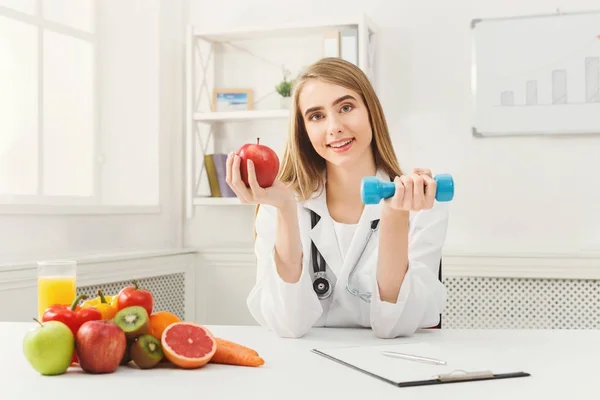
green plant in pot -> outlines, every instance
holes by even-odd
[[[284,108],[289,108],[291,101],[291,94],[293,86],[294,81],[289,79],[290,72],[284,68],[283,73],[284,78],[280,83],[275,86],[275,89],[281,97],[281,106]]]

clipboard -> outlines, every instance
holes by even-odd
[[[356,346],[312,349],[311,352],[352,369],[397,387],[409,387],[480,381],[498,380],[531,376],[530,373],[501,364],[493,365],[488,361],[483,361],[483,365],[488,364],[489,368],[481,367],[481,360],[491,357],[482,357],[481,349],[472,348],[466,351],[462,346],[451,346],[442,348],[425,343],[407,343],[398,345]],[[433,365],[417,361],[391,358],[382,355],[381,351],[395,351],[437,358],[442,358],[448,360],[447,365]]]

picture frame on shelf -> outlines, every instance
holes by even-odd
[[[213,102],[212,107],[213,111],[218,112],[243,111],[251,110],[254,108],[253,99],[253,90],[249,88],[218,88],[213,90]]]

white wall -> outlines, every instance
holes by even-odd
[[[102,126],[107,166],[106,185],[113,187],[111,202],[118,205],[159,204],[158,211],[149,213],[99,213],[87,214],[76,209],[66,209],[67,215],[56,214],[51,211],[41,214],[0,214],[0,264],[35,261],[41,258],[107,253],[116,251],[149,250],[178,247],[182,244],[182,131],[183,30],[187,16],[187,5],[182,1],[158,0],[127,0],[118,10],[113,3],[101,10],[101,22],[108,33],[103,36],[106,56],[101,67],[106,79],[100,83],[104,93]]]
[[[278,25],[287,22],[310,21],[309,11],[321,19],[365,11],[380,28],[377,71],[380,97],[385,110],[402,167],[407,170],[415,166],[429,166],[435,173],[448,172],[455,176],[457,193],[451,209],[451,223],[445,251],[464,253],[539,253],[595,251],[600,249],[600,191],[594,183],[594,173],[600,165],[597,155],[600,149],[600,137],[556,138],[512,138],[478,139],[471,136],[471,41],[470,23],[472,19],[554,12],[560,6],[563,12],[597,8],[596,0],[575,0],[563,5],[537,0],[503,2],[490,0],[449,2],[428,0],[418,3],[411,1],[327,1],[306,0],[284,7],[274,0],[234,0],[215,2],[196,0],[192,2],[192,21],[203,30],[217,30],[246,25]],[[187,245],[205,246],[249,245],[253,211],[251,207],[196,207],[196,217],[185,225]],[[227,144],[234,149],[239,142],[234,141]]]
[[[99,3],[99,19],[101,78],[101,133],[100,145],[102,149],[102,201],[107,204],[124,205],[154,205],[159,201],[158,172],[160,105],[159,87],[160,83],[159,74],[159,24],[160,6],[158,0],[144,2],[136,1],[126,1],[118,4],[103,2]]]

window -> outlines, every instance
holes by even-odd
[[[95,30],[96,5],[94,0],[0,0],[0,99],[0,204],[51,204],[68,205],[97,204],[99,195],[98,134],[98,99],[96,87],[97,41]]]
[[[169,146],[161,146],[161,119],[167,122],[172,118],[166,100],[171,94],[171,75],[161,76],[160,6],[158,0],[112,1],[90,0],[0,0],[0,213],[154,213],[160,210],[160,172],[169,166]],[[167,89],[161,96],[161,79],[168,79]]]

